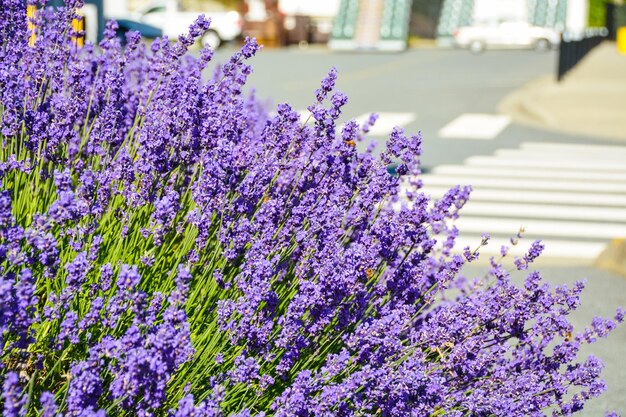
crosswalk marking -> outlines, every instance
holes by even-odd
[[[585,163],[597,158],[596,156],[584,151],[574,152],[551,152],[531,150],[516,150],[504,149],[496,151],[496,156],[533,160],[567,161],[580,161]],[[619,153],[605,152],[602,156],[602,161],[607,161],[614,165],[622,167],[626,169],[626,160],[623,154]]]
[[[415,113],[391,112],[382,112],[377,114],[378,118],[375,124],[370,128],[369,135],[376,136],[388,136],[395,126],[403,128],[415,120]],[[361,125],[369,119],[371,113],[365,113],[356,117],[355,120]]]
[[[620,154],[626,156],[626,148],[618,146],[608,145],[571,144],[567,144],[550,142],[523,142],[520,147],[521,149],[528,150],[539,150],[552,151],[556,150],[561,153],[566,152],[586,152],[587,154],[591,153],[612,154]]]
[[[308,109],[302,109],[297,111],[300,117],[300,122],[303,123],[307,123],[311,124],[315,121],[311,113]]]
[[[466,159],[465,163],[469,165],[478,166],[487,166],[508,168],[511,167],[523,167],[529,169],[539,168],[556,170],[559,169],[577,169],[583,171],[588,170],[593,171],[626,173],[626,168],[623,164],[611,162],[581,161],[573,161],[557,159],[551,160],[541,160],[537,159],[531,160],[519,157],[495,157],[475,156]]]
[[[596,193],[622,193],[626,194],[626,183],[609,183],[599,182],[555,180],[548,181],[539,179],[516,179],[492,177],[470,176],[466,176],[462,178],[465,184],[470,184],[474,187],[483,189],[490,188],[499,188],[525,190],[542,190],[591,192]],[[435,175],[424,175],[421,177],[424,182],[434,186],[456,186],[459,179],[457,176],[437,174]]]
[[[510,120],[509,116],[485,114],[467,113],[459,116],[439,130],[438,134],[440,138],[462,139],[492,140],[503,130],[510,124]]]
[[[382,112],[376,113],[378,117],[374,125],[370,129],[368,134],[371,136],[389,136],[394,127],[404,128],[416,119],[415,113],[405,112]],[[315,121],[308,109],[302,109],[297,111],[300,116],[300,122],[311,124]],[[365,113],[356,117],[352,117],[345,120],[354,119],[359,125],[363,125],[370,117],[371,113]]]
[[[445,165],[434,168],[429,174],[420,177],[424,184],[423,191],[437,200],[455,185],[471,185],[474,190],[469,201],[461,211],[459,219],[455,223],[461,232],[456,247],[469,246],[473,248],[480,244],[482,233],[492,235],[491,243],[479,251],[484,254],[497,255],[502,244],[510,246],[509,237],[514,236],[522,226],[528,238],[513,249],[520,256],[534,239],[541,239],[546,246],[545,257],[563,258],[588,262],[596,258],[612,238],[626,237],[626,147],[613,146],[523,142],[518,149],[499,149],[490,156],[476,156],[468,158],[462,165]]]
[[[474,201],[473,198],[462,208],[463,215],[474,215],[499,216],[523,219],[529,218],[538,219],[575,220],[598,221],[598,219],[609,222],[626,223],[626,209],[622,208],[590,206],[577,206],[538,204],[520,204],[493,202],[488,202]]]
[[[548,258],[555,258],[585,261],[596,258],[604,249],[607,243],[603,241],[581,242],[568,240],[550,239],[541,239],[545,247],[541,257]],[[508,254],[512,256],[523,256],[527,251],[532,241],[528,239],[521,240],[517,245],[513,246],[508,238],[496,237],[492,237],[489,242],[488,246],[484,247],[479,250],[480,253],[488,256],[498,255],[501,247],[506,246],[510,248]],[[456,248],[463,248],[469,246],[473,251],[481,241],[481,237],[468,237],[460,236],[456,241]]]
[[[475,188],[470,197],[476,201],[497,201],[521,203],[565,204],[577,205],[579,206],[596,205],[612,207],[621,207],[626,209],[626,196],[610,194],[595,194],[575,193],[536,191],[525,191],[495,190]],[[441,198],[449,189],[449,187],[431,187],[426,184],[424,191],[436,198]]]
[[[626,224],[620,225],[604,223],[581,222],[527,219],[506,219],[491,217],[487,223],[484,218],[461,215],[456,223],[459,230],[479,234],[486,232],[492,234],[496,234],[513,235],[523,226],[529,236],[543,236],[594,239],[610,239],[616,236],[626,236]],[[485,231],[485,227],[490,228]]]
[[[592,182],[596,181],[613,182],[626,182],[626,173],[604,172],[598,171],[594,172],[577,170],[555,170],[536,168],[510,167],[504,171],[498,167],[489,167],[462,165],[439,165],[431,171],[436,174],[453,175],[462,178],[473,175],[491,177],[495,176],[503,178],[521,178],[544,179],[548,180],[553,179],[567,179],[587,181]]]

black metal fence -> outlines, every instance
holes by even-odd
[[[612,3],[606,3],[605,8],[605,26],[608,30],[607,38],[611,40],[616,40],[617,29],[622,26],[626,26],[626,5],[619,5]]]
[[[590,51],[606,39],[608,32],[606,28],[590,29],[581,34],[574,36],[567,34],[563,34],[559,49],[558,67],[557,74],[557,80],[561,81],[565,74],[578,64],[586,55]]]

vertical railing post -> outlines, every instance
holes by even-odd
[[[615,4],[611,2],[606,2],[605,7],[605,26],[608,30],[607,38],[610,40],[615,40],[616,38],[615,12]]]
[[[83,47],[85,39],[85,16],[78,16],[72,20],[72,28],[74,33],[71,38],[73,43],[78,47]]]
[[[26,5],[26,13],[28,21],[27,26],[30,33],[28,44],[31,47],[33,47],[36,41],[36,26],[33,20],[35,19],[36,15],[37,9],[35,5]]]
[[[85,40],[85,20],[84,16],[78,16],[72,20],[72,28],[74,32],[71,37],[71,41],[78,47],[83,47]],[[26,5],[27,26],[30,34],[28,44],[31,48],[35,45],[37,37],[36,33],[37,29],[36,25],[34,21],[37,14],[37,9],[36,5],[30,5]]]
[[[590,29],[580,38],[572,38],[567,34],[561,36],[561,41],[559,46],[559,50],[557,74],[557,81],[561,81],[565,74],[570,70],[594,48],[600,44],[605,39],[607,34],[605,29]]]

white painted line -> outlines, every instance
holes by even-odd
[[[297,110],[300,116],[300,122],[302,123],[306,123],[310,124],[314,123],[315,120],[311,113],[308,109]]]
[[[509,157],[492,157],[474,156],[466,159],[465,163],[469,165],[478,166],[502,167],[506,168],[510,167],[514,167],[531,169],[536,168],[561,170],[559,169],[577,169],[583,172],[586,171],[615,172],[626,173],[626,167],[622,164],[617,164],[613,162],[591,162],[564,160],[531,160],[523,158]]]
[[[474,201],[493,201],[514,203],[526,203],[555,204],[566,205],[570,204],[578,206],[595,206],[618,207],[626,208],[626,196],[622,195],[587,193],[575,193],[540,191],[519,191],[501,190],[480,189],[472,191],[470,199]],[[449,187],[426,187],[420,191],[435,198],[441,198],[449,189]]]
[[[514,236],[519,230],[522,225],[525,229],[525,235],[573,238],[606,239],[610,239],[618,237],[626,236],[626,225],[622,224],[615,224],[582,222],[547,220],[526,219],[522,220],[512,219],[490,218],[486,218],[466,216],[461,216],[455,223],[461,232],[496,234],[501,234]]]
[[[524,142],[519,146],[525,150],[544,151],[553,152],[551,151],[564,152],[576,152],[599,153],[621,154],[626,156],[626,146],[615,146],[599,145],[579,144],[548,142]]]
[[[474,216],[491,216],[503,218],[518,219],[544,219],[565,220],[620,223],[626,224],[626,208],[588,206],[576,206],[540,204],[495,202],[487,201],[478,201],[472,197],[469,201],[465,204],[461,210],[461,216],[467,215]],[[407,204],[407,200],[402,200],[391,204],[397,211],[403,203]],[[429,208],[435,204],[431,201]]]
[[[467,139],[492,140],[503,130],[508,126],[511,120],[508,116],[499,115],[467,113],[459,116],[438,131],[438,136],[442,138]]]
[[[481,176],[505,178],[536,178],[576,180],[594,182],[598,181],[619,182],[626,182],[626,173],[619,173],[589,172],[577,170],[559,170],[537,169],[525,169],[517,167],[510,167],[505,169],[494,167],[464,166],[466,165],[441,165],[436,167],[432,170],[433,174],[438,174],[464,176]]]
[[[500,157],[522,159],[538,160],[579,161],[583,163],[592,162],[602,162],[606,161],[616,165],[623,166],[626,170],[626,159],[623,154],[614,153],[591,154],[585,151],[580,151],[575,153],[554,151],[549,153],[544,151],[509,149],[500,149],[494,152],[494,156]]]
[[[555,239],[541,239],[545,247],[540,259],[555,258],[582,260],[592,261],[596,259],[606,246],[606,242],[593,241],[589,242],[572,241]],[[500,248],[504,245],[510,247],[509,254],[507,258],[511,257],[508,262],[515,256],[523,256],[528,250],[531,244],[535,239],[523,238],[517,245],[512,246],[508,238],[492,237],[487,246],[482,247],[478,250],[481,255],[481,259],[486,256],[500,256]],[[465,236],[461,235],[456,239],[455,252],[462,252],[463,248],[468,246],[473,250],[480,245],[482,239],[480,235],[472,236]]]
[[[555,148],[523,148],[515,150],[506,150],[509,152],[517,152],[521,154],[528,155],[535,157],[555,157],[559,158],[592,159],[622,159],[626,157],[626,153],[622,152],[620,148],[615,147],[615,150],[598,150],[579,148],[572,148],[566,147],[562,148],[553,147]]]
[[[626,183],[614,183],[592,182],[579,181],[514,179],[493,177],[465,176],[461,177],[436,174],[437,175],[430,175],[426,174],[419,177],[423,182],[424,186],[454,186],[458,184],[464,185],[469,184],[475,189],[491,188],[527,190],[540,190],[571,191],[597,193],[621,193],[626,194]]]
[[[543,205],[533,204],[519,204],[474,201],[470,199],[461,210],[461,215],[506,217],[507,218],[524,218],[545,219],[568,220],[596,221],[618,223],[626,223],[626,209],[622,208],[615,208],[588,206]]]
[[[376,136],[386,136],[390,134],[394,127],[404,127],[414,121],[416,117],[414,113],[388,112],[377,113],[378,118],[375,124],[369,129],[369,135]],[[355,118],[356,122],[361,125],[369,119],[371,113],[365,113]]]

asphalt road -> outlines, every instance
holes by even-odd
[[[313,102],[315,89],[331,67],[335,66],[339,73],[337,88],[348,95],[350,101],[344,108],[345,120],[370,112],[397,112],[413,114],[415,119],[404,126],[408,134],[422,132],[424,143],[423,167],[428,168],[442,164],[459,163],[469,156],[490,154],[494,149],[517,146],[520,142],[546,139],[548,134],[538,130],[511,124],[493,140],[459,140],[438,138],[438,131],[462,113],[480,113],[495,114],[498,103],[510,92],[539,76],[555,73],[557,55],[555,51],[541,53],[521,50],[509,51],[491,51],[475,56],[464,50],[448,49],[414,49],[398,54],[329,52],[326,48],[314,47],[304,51],[293,47],[282,49],[263,49],[252,61],[254,71],[247,85],[256,89],[259,98],[268,100],[274,104],[287,102],[297,109],[304,109]],[[549,133],[549,141],[588,142],[588,137]],[[233,52],[228,46],[218,51],[214,60],[223,61]],[[372,137],[376,142],[384,142],[384,136]],[[592,140],[598,145],[604,141]]]

